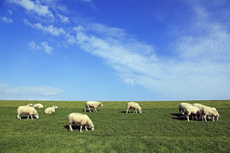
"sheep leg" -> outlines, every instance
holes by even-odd
[[[213,115],[213,117],[213,123],[215,120]]]
[[[69,127],[69,131],[73,132],[71,131],[73,131],[72,126],[70,123]]]
[[[82,126],[80,126],[80,132],[82,132]]]
[[[86,108],[85,107],[84,112],[86,112]]]
[[[188,114],[187,119],[189,122],[189,116]]]
[[[32,114],[31,116],[32,121],[33,119]]]
[[[87,127],[85,125],[85,130],[88,131]]]
[[[97,109],[95,108],[94,112],[97,112]]]
[[[29,119],[29,115],[28,114],[27,119]]]
[[[129,108],[127,108],[126,115],[129,111]]]
[[[19,114],[18,116],[17,114],[17,118],[18,120],[21,119]]]
[[[90,107],[88,107],[89,112],[91,112]]]

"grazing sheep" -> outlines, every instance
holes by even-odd
[[[27,120],[29,117],[30,115],[32,120],[34,118],[32,116],[34,115],[38,120],[39,116],[36,110],[35,109],[35,108],[27,106],[19,106],[17,110],[18,115],[17,116],[18,121],[20,119],[21,119],[20,115],[28,115]]]
[[[104,106],[103,105],[101,102],[95,101],[88,101],[88,103],[87,101],[85,105],[86,107],[84,111],[85,113],[86,111],[87,107],[90,112],[91,112],[90,108],[94,108],[94,111],[92,112],[97,112],[97,108],[100,106]]]
[[[34,104],[33,107],[36,108],[43,108],[43,105],[41,104]]]
[[[92,130],[94,130],[94,126],[92,121],[91,120],[86,114],[76,113],[71,113],[71,115],[70,113],[68,117],[69,125],[69,131],[73,132],[71,131],[73,131],[72,126],[72,124],[76,124],[80,125],[80,132],[82,132],[82,126],[85,126],[85,128],[86,131],[88,131],[87,127],[86,127],[87,126]]]
[[[184,113],[187,118],[188,122],[189,120],[189,116],[192,115],[192,121],[194,118],[195,115],[198,121],[198,116],[200,116],[200,111],[197,107],[188,105],[186,106],[184,106]]]
[[[207,107],[203,107],[201,108],[202,122],[204,118],[206,123],[207,122],[207,118],[206,120],[207,116],[210,120],[210,117],[213,117],[213,121],[215,121],[215,118],[217,122],[220,116],[221,117],[216,109],[217,108],[212,107],[209,107],[205,106]]]
[[[56,111],[54,110],[59,107],[57,106],[52,106],[54,107],[49,107],[44,110],[45,114],[51,114]]]
[[[129,102],[125,105],[127,105],[127,109],[126,114],[131,111],[130,110],[132,107],[134,109],[133,113],[136,112],[137,114],[137,109],[141,114],[142,112],[142,110],[139,104],[135,102]]]
[[[179,116],[180,118],[180,113],[182,110],[182,116],[184,116],[184,107],[187,106],[191,106],[191,104],[187,103],[180,103],[179,106]]]

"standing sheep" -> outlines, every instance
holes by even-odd
[[[94,108],[94,111],[92,112],[97,112],[97,108],[100,106],[104,106],[103,105],[101,102],[95,101],[88,101],[88,103],[87,101],[85,105],[86,107],[84,111],[85,113],[86,111],[87,107],[90,112],[91,112],[90,108]]]
[[[208,118],[213,117],[213,121],[215,121],[215,118],[217,122],[220,116],[221,117],[216,109],[217,108],[211,107],[209,107],[205,106],[207,107],[203,107],[201,108],[202,122],[204,118],[206,123],[207,122],[207,118],[206,120],[207,116]]]
[[[134,109],[133,113],[136,112],[137,114],[137,109],[141,114],[142,112],[142,110],[139,104],[135,102],[129,102],[125,105],[127,105],[127,109],[126,114],[131,111],[130,110],[132,107]]]
[[[200,116],[200,111],[197,107],[193,106],[188,106],[190,105],[184,107],[184,113],[187,118],[188,122],[189,120],[189,116],[192,115],[192,121],[195,115],[198,121],[198,116]]]
[[[34,115],[38,120],[39,116],[36,110],[35,109],[35,108],[27,106],[19,106],[17,110],[18,115],[17,116],[18,121],[20,119],[21,119],[20,115],[28,115],[27,119],[29,119],[29,117],[30,115],[32,120],[34,118],[32,116]]]
[[[54,110],[59,107],[57,106],[52,106],[54,107],[49,107],[44,110],[45,114],[51,114],[56,111]]]
[[[69,131],[73,132],[71,131],[73,131],[72,126],[72,124],[76,124],[80,125],[80,132],[82,132],[82,126],[85,126],[85,129],[87,132],[88,130],[86,126],[88,126],[88,127],[92,129],[90,130],[94,130],[94,126],[92,121],[91,120],[86,114],[76,113],[71,113],[71,115],[70,113],[68,117],[69,125]]]
[[[182,110],[182,116],[184,116],[184,107],[187,106],[191,106],[191,104],[187,103],[180,103],[179,106],[179,116],[180,118],[180,113]]]
[[[34,104],[33,107],[36,108],[43,108],[43,105],[41,104]]]

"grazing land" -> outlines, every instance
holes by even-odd
[[[98,113],[82,112],[85,108],[85,101],[7,101],[1,100],[0,105],[0,152],[28,152],[32,153],[49,152],[112,152],[116,153],[125,152],[205,152],[213,153],[220,152],[229,152],[230,148],[230,100],[208,101],[185,101],[192,104],[199,103],[209,106],[216,107],[221,117],[216,123],[210,120],[206,123],[201,121],[191,120],[189,122],[184,118],[178,118],[178,106],[183,101],[163,101],[143,102],[137,101],[142,108],[142,113],[133,114],[133,113],[126,114],[126,101],[114,102],[102,102],[104,106],[98,108]],[[93,122],[95,127],[94,131],[89,130],[88,132],[83,128],[82,134],[79,131],[79,126],[73,126],[73,132],[68,131],[68,123],[67,116],[72,112],[77,112],[87,114]],[[45,107],[37,110],[39,114],[39,119],[28,120],[23,115],[21,120],[16,120],[17,112],[17,107],[28,103],[41,103]],[[54,105],[58,106],[55,113],[48,115],[44,113],[45,108],[53,106]]]

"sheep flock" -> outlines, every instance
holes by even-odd
[[[203,121],[207,122],[207,118],[209,119],[213,118],[212,120],[217,122],[220,116],[216,108],[208,106],[198,103],[191,104],[187,103],[180,103],[179,106],[179,111],[178,118],[185,117],[188,122],[191,116],[193,121],[194,119]],[[69,123],[69,131],[73,132],[72,125],[75,124],[80,126],[80,132],[82,132],[82,128],[84,125],[85,131],[88,131],[87,127],[91,129],[93,132],[94,128],[94,125],[88,115],[80,113],[74,112],[75,113],[70,113],[67,118]],[[18,120],[22,119],[20,115],[27,115],[28,120],[30,116],[33,121],[33,116],[37,119],[39,118],[39,114],[38,114],[36,109],[40,109],[43,108],[43,105],[39,103],[40,104],[35,104],[33,105],[30,103],[24,106],[19,106],[17,109],[17,118]],[[85,107],[84,112],[86,112],[87,108],[90,113],[92,112],[89,108],[94,108],[94,112],[97,112],[97,108],[100,106],[103,106],[102,102],[94,101],[88,101],[85,103]],[[127,105],[126,103],[127,107],[126,114],[130,112],[131,114],[130,109],[134,109],[132,113],[137,113],[137,111],[142,114],[142,110],[139,104],[135,102],[128,102]],[[55,109],[59,107],[55,105],[51,107],[47,107],[44,111],[45,114],[50,114],[55,113]]]

